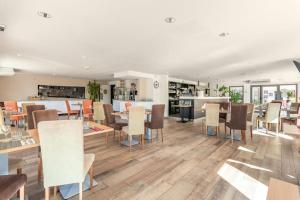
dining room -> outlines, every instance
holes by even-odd
[[[72,1],[0,0],[0,200],[100,199],[109,200],[253,200],[300,200],[300,71],[299,42],[300,24],[297,12],[300,2],[293,0],[273,2],[265,0],[240,2],[233,0],[222,2],[200,0],[187,2],[171,1]]]

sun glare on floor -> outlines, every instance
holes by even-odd
[[[229,159],[226,161],[233,163],[240,164],[248,167],[254,169],[265,171],[272,172],[271,170],[261,167],[250,164],[235,160]]]
[[[265,200],[267,196],[268,188],[268,187],[260,182],[241,171],[237,169],[226,163],[224,163],[222,167],[219,169],[218,174],[221,177],[234,187],[248,198],[252,200]]]
[[[256,153],[256,152],[244,147],[240,146],[239,145],[238,150],[239,150],[251,153]]]

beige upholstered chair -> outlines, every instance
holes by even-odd
[[[142,149],[143,149],[144,143],[144,137],[145,129],[144,124],[145,108],[143,107],[130,107],[129,109],[129,113],[128,126],[123,127],[122,130],[122,137],[124,133],[128,134],[129,148],[131,152],[131,146],[132,136],[136,135],[140,135],[140,141],[142,145]]]
[[[93,111],[94,111],[93,115],[93,119],[98,122],[103,123],[105,119],[104,109],[103,108],[103,103],[99,102],[94,102],[93,105]]]
[[[258,130],[259,122],[261,121],[266,124],[266,132],[268,132],[269,125],[272,124],[276,124],[276,133],[278,133],[278,131],[280,123],[280,114],[281,104],[279,103],[269,103],[267,109],[267,111],[265,117],[257,117],[257,121],[256,119],[257,124],[257,128]]]
[[[89,170],[91,190],[93,189],[92,183],[93,179],[92,170],[92,166],[95,158],[95,154],[84,154],[83,135],[83,124],[81,120],[60,120],[56,121],[43,121],[38,124],[38,129],[43,161],[44,184],[45,190],[45,199],[49,200],[49,188],[54,187],[56,192],[56,186],[75,183],[79,183],[79,199],[82,199],[82,184]]]
[[[254,118],[253,120],[254,114],[254,104],[250,103],[245,104],[247,105],[247,129],[249,128],[250,130],[251,140],[252,142],[253,136],[253,124]]]
[[[1,108],[0,110],[0,126],[1,126],[5,125],[4,120],[4,114]]]
[[[206,104],[206,108],[205,121],[205,128],[207,134],[208,129],[209,125],[211,127],[215,127],[217,135],[218,135],[219,131],[219,115],[220,105],[218,104]]]

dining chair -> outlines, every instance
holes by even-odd
[[[27,176],[24,174],[18,174],[16,175],[1,175],[0,178],[0,199],[3,200],[7,200],[13,198],[14,195],[18,192],[19,192],[19,198],[20,200],[24,200],[25,198],[25,193],[24,188],[27,181]]]
[[[5,111],[18,113],[18,106],[16,101],[4,101],[4,103]],[[17,127],[18,125],[20,120],[24,119],[24,117],[17,114],[13,114],[13,113],[9,115],[10,117],[10,121],[16,125]]]
[[[35,111],[40,110],[45,110],[45,105],[28,105],[27,108],[27,121],[28,119],[27,126],[27,127],[30,131],[30,129],[34,129],[35,127],[34,125],[33,114],[31,114]]]
[[[78,118],[80,111],[78,110],[72,110],[70,104],[69,100],[65,100],[66,107],[67,109],[68,119],[70,119],[70,116],[76,116],[76,118]]]
[[[244,105],[247,105],[247,130],[249,126],[250,131],[251,141],[253,140],[253,124],[254,118],[253,120],[254,114],[254,107],[255,105],[251,103],[247,103]]]
[[[279,103],[268,103],[266,114],[264,117],[257,117],[256,119],[257,129],[258,131],[259,123],[260,121],[266,124],[266,133],[268,133],[269,125],[272,124],[276,124],[276,133],[278,133],[278,131],[280,123],[280,114],[281,104]]]
[[[50,187],[54,187],[54,194],[56,197],[56,187],[61,185],[79,183],[79,199],[82,200],[82,184],[84,181],[87,174],[89,172],[90,188],[93,192],[93,163],[95,159],[95,154],[84,154],[83,124],[81,120],[58,120],[56,121],[43,121],[38,124],[38,128],[41,150],[43,161],[43,182],[45,190],[45,199],[49,200]]]
[[[149,122],[145,122],[145,132],[147,128],[150,129],[151,137],[151,142],[153,142],[152,130],[157,130],[157,138],[159,133],[158,129],[159,130],[160,128],[161,132],[161,138],[163,143],[163,135],[164,121],[164,117],[165,105],[163,104],[154,104],[156,105],[152,105],[151,117],[151,121]]]
[[[0,109],[0,126],[4,126],[5,125],[4,114],[2,109]]]
[[[93,119],[98,122],[101,123],[103,123],[105,119],[104,109],[103,107],[103,103],[99,102],[94,102],[93,105],[93,111],[94,111],[93,115]]]
[[[216,136],[218,136],[219,132],[219,116],[220,104],[214,103],[210,103],[206,105],[205,119],[204,120],[206,133],[208,133],[208,127],[215,127],[216,129]]]
[[[84,118],[88,120],[92,119],[93,115],[92,108],[92,100],[83,100],[83,114]]]
[[[226,126],[230,128],[230,134],[232,134],[232,130],[241,130],[242,140],[246,145],[246,139],[247,121],[247,108],[248,106],[244,104],[232,104],[231,109],[230,121],[228,122],[226,122]]]
[[[297,123],[297,119],[300,113],[299,114],[300,110],[300,103],[291,103],[290,109],[291,110],[286,112],[289,112],[289,116],[281,117],[280,120],[280,129],[282,132],[283,128],[283,124],[285,123],[291,125],[296,125]]]
[[[32,112],[33,119],[34,123],[34,129],[37,129],[38,125],[39,122],[46,121],[50,121],[59,120],[59,116],[58,115],[57,110],[53,109],[49,110],[37,110]],[[38,168],[38,182],[40,182],[42,175],[42,170],[43,172],[42,165],[42,158],[40,154],[39,153]]]
[[[29,128],[28,127],[28,119],[27,114],[28,116],[27,107],[27,106],[32,105],[36,105],[33,103],[22,103],[22,113],[26,115],[24,115],[25,123],[25,129]]]
[[[145,128],[144,123],[145,109],[144,107],[140,107],[136,106],[138,107],[133,107],[129,108],[128,126],[123,127],[121,133],[121,137],[123,138],[124,133],[128,135],[129,147],[129,151],[131,151],[132,139],[133,136],[135,136],[139,135],[140,137],[140,143],[142,147],[143,150],[144,146],[144,138]]]
[[[113,108],[111,104],[103,104],[104,111],[105,117],[106,125],[114,129],[114,139],[115,137],[115,132],[116,130],[119,131],[119,141],[120,139],[121,133],[120,133],[123,127],[128,125],[128,123],[124,122],[117,122],[115,118],[116,117],[112,115],[113,111]]]
[[[292,114],[298,114],[298,112],[300,107],[300,103],[292,102],[294,103],[291,103],[290,109],[289,113]]]
[[[126,102],[125,105],[125,111],[128,112],[130,108],[131,106],[132,108],[132,103],[130,102]]]
[[[231,103],[229,102],[221,102],[217,103],[220,105],[220,110],[224,110],[226,111],[230,110]],[[222,112],[224,113],[220,112],[219,115],[220,121],[223,121],[225,123],[227,118],[227,114],[229,113]]]

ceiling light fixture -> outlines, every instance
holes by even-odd
[[[166,19],[165,17],[165,22],[168,23],[173,23],[177,20],[173,17],[167,17]]]
[[[48,13],[40,11],[38,11],[37,14],[42,17],[45,18],[51,18],[52,16]]]
[[[88,70],[92,67],[88,66],[84,66],[85,71],[86,70]]]
[[[229,36],[229,33],[228,32],[224,32],[219,34],[220,37],[224,37]]]
[[[86,59],[88,57],[84,55],[81,56],[82,59]]]
[[[22,55],[18,53],[17,56],[20,57]]]
[[[3,32],[5,31],[6,27],[6,25],[2,24],[0,24],[0,31]]]

